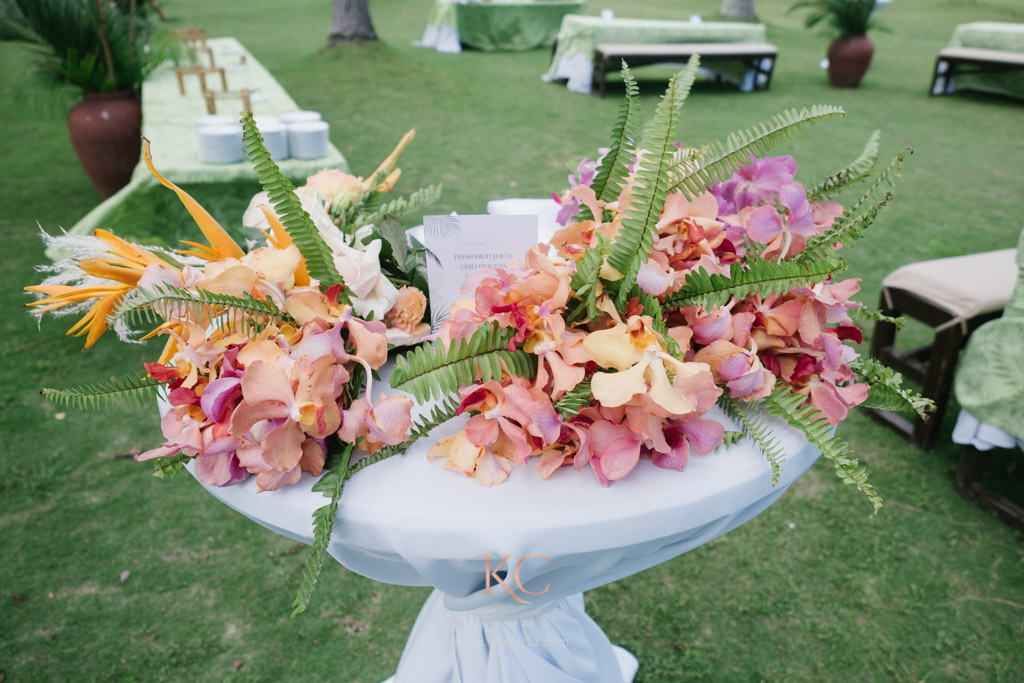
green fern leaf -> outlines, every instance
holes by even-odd
[[[822,258],[833,251],[837,243],[845,245],[863,236],[863,231],[873,223],[881,209],[893,200],[892,192],[886,191],[882,199],[862,210],[862,208],[884,189],[892,187],[899,174],[905,156],[912,152],[908,149],[903,149],[888,165],[859,199],[825,232],[808,240],[805,249],[793,261],[801,263],[809,263]]]
[[[764,411],[759,404],[735,400],[723,394],[717,403],[727,415],[739,426],[742,436],[749,438],[754,442],[765,457],[771,467],[772,487],[778,483],[781,470],[781,466],[785,459],[785,454],[766,419]],[[733,444],[739,439],[731,437]]]
[[[744,439],[747,436],[741,431],[726,430],[723,434],[723,444],[726,446],[732,446]]]
[[[836,473],[844,484],[856,487],[872,506],[872,518],[882,506],[882,499],[867,481],[867,469],[860,466],[846,442],[834,434],[834,428],[816,408],[804,402],[808,399],[805,395],[793,392],[789,386],[780,384],[771,395],[765,398],[762,405],[765,411],[784,420],[793,427],[801,430],[812,445],[820,451],[822,455],[832,462]]]
[[[597,320],[602,314],[596,304],[597,285],[601,269],[603,265],[603,256],[599,248],[593,248],[587,250],[576,263],[576,270],[571,279],[572,290],[585,304],[582,310],[586,310],[586,315],[592,320]],[[575,321],[577,316],[570,315],[570,321]],[[577,317],[582,318],[582,314]]]
[[[880,130],[874,130],[859,157],[841,170],[828,176],[820,183],[807,189],[807,196],[809,200],[820,200],[849,185],[865,179],[870,175],[877,162],[879,151]]]
[[[407,197],[397,198],[385,203],[369,212],[364,212],[357,215],[351,228],[355,229],[367,225],[377,225],[385,215],[389,215],[398,218],[406,214],[434,204],[441,199],[442,187],[441,183],[418,190]]]
[[[855,322],[886,322],[894,325],[898,331],[902,329],[906,323],[906,318],[902,317],[895,317],[886,315],[878,309],[861,306],[847,311],[851,319]]]
[[[555,409],[560,413],[563,419],[567,419],[578,414],[581,409],[588,407],[591,403],[593,398],[593,394],[591,386],[591,378],[587,378],[575,387],[564,394],[554,405]]]
[[[181,452],[172,456],[160,457],[154,458],[153,465],[154,469],[153,476],[159,479],[171,479],[176,475],[193,456],[188,456]]]
[[[314,591],[324,565],[324,559],[327,555],[327,547],[331,541],[331,533],[334,529],[334,521],[338,514],[338,503],[345,488],[345,482],[349,480],[345,475],[348,471],[348,465],[355,444],[346,444],[341,456],[341,463],[330,474],[321,478],[319,483],[327,479],[332,486],[331,493],[331,502],[313,511],[313,546],[306,561],[306,567],[302,574],[302,583],[292,605],[292,618],[304,612]]]
[[[693,163],[685,160],[675,169],[675,179],[668,192],[680,191],[691,200],[715,186],[718,181],[729,177],[739,166],[750,163],[750,156],[763,157],[774,147],[791,139],[802,131],[806,125],[845,116],[844,110],[839,107],[824,105],[815,105],[809,109],[789,110],[774,116],[769,123],[758,125],[751,129],[731,134],[724,142],[714,142],[709,149],[710,157],[704,158],[696,169]]]
[[[292,240],[303,256],[309,273],[325,289],[331,285],[344,283],[334,264],[331,251],[307,212],[303,208],[292,184],[281,172],[267,150],[250,112],[246,112],[241,119],[244,131],[243,142],[260,184],[267,193],[275,211]],[[347,292],[343,292],[340,298],[349,303]]]
[[[667,190],[670,183],[669,172],[675,149],[672,144],[677,138],[681,109],[696,76],[699,59],[695,54],[684,70],[673,76],[652,120],[648,125],[640,147],[645,150],[637,185],[628,211],[624,214],[622,226],[608,254],[608,264],[624,276],[616,300],[617,306],[621,311],[641,265],[646,262],[653,247],[656,228],[667,194]]]
[[[774,262],[755,259],[748,268],[740,264],[732,264],[729,276],[708,273],[703,267],[691,270],[687,275],[686,283],[681,289],[665,297],[663,307],[669,309],[701,304],[705,309],[725,305],[732,298],[741,299],[750,294],[759,293],[764,296],[786,292],[794,288],[808,286],[824,281],[845,269],[846,261],[833,257],[826,257],[809,263],[804,263],[793,260]]]
[[[513,375],[532,377],[536,374],[536,357],[516,347],[510,351],[509,346],[517,331],[511,328],[500,328],[497,322],[481,325],[468,340],[453,341],[447,351],[442,340],[426,343],[397,358],[390,380],[391,387],[410,393],[420,402],[453,394],[460,388],[475,383],[501,378],[504,368]]]
[[[936,408],[934,401],[902,387],[903,377],[899,373],[875,359],[860,357],[850,364],[854,372],[870,385],[868,397],[861,405],[861,407],[900,412],[914,412],[923,420],[928,420]]]
[[[94,383],[67,390],[61,389],[45,388],[41,390],[42,396],[49,401],[61,406],[79,409],[106,409],[112,406],[132,405],[141,407],[154,402],[162,383],[150,377],[127,374],[121,377],[113,379],[108,383]]]
[[[620,106],[619,115],[613,127],[611,143],[608,151],[597,170],[591,187],[598,199],[610,202],[618,197],[629,173],[628,166],[638,144],[640,107],[637,84],[624,60],[621,71],[625,86],[626,93],[624,102]],[[600,222],[601,217],[592,217],[584,206],[581,212],[587,212],[583,219],[590,218]]]
[[[257,299],[248,294],[238,297],[210,292],[206,290],[187,290],[164,284],[151,291],[139,287],[123,299],[107,318],[108,324],[122,320],[133,326],[156,326],[167,320],[183,321],[188,320],[204,326],[211,321],[221,330],[246,335],[261,331],[269,324],[280,325],[296,321],[269,300]]]

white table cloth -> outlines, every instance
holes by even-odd
[[[417,620],[394,677],[395,683],[581,681],[631,681],[636,662],[623,651],[616,654],[605,634],[584,612],[581,593],[659,564],[699,546],[753,518],[777,499],[816,460],[818,453],[797,430],[775,422],[775,433],[787,456],[779,485],[772,487],[769,464],[753,445],[743,443],[703,456],[692,455],[683,473],[661,469],[644,460],[630,475],[605,489],[591,472],[563,468],[544,482],[533,467],[517,468],[506,483],[487,489],[425,457],[435,438],[459,431],[460,419],[444,425],[406,452],[358,472],[345,487],[328,552],[344,566],[368,578],[400,585],[436,587]],[[312,539],[312,512],[328,500],[310,490],[314,479],[305,473],[297,485],[257,495],[255,477],[233,487],[207,489],[222,502],[277,533],[308,544]],[[526,604],[520,603],[491,576],[488,590],[485,555],[495,571],[506,556],[507,584]]]

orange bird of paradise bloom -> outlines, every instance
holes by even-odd
[[[91,286],[51,285],[37,285],[25,287],[26,291],[44,295],[41,299],[25,304],[40,314],[93,299],[97,302],[68,330],[67,335],[86,336],[85,348],[90,348],[109,327],[107,318],[119,303],[135,288],[147,267],[156,263],[178,266],[145,249],[124,240],[105,230],[98,229],[92,234],[107,246],[107,254],[103,257],[79,261],[78,266],[83,273],[107,281],[103,284]],[[208,261],[244,257],[244,252],[206,210],[187,193],[165,178],[153,167],[148,139],[144,141],[143,153],[146,165],[159,182],[176,193],[209,243],[184,242],[192,249],[179,252]],[[279,241],[288,240],[283,230],[274,232]]]

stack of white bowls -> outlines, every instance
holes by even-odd
[[[318,159],[326,156],[329,143],[329,124],[323,121],[319,113],[311,111],[298,111],[280,116],[281,121],[287,126],[289,150],[292,157],[300,159]]]
[[[199,159],[205,163],[226,164],[242,161],[245,156],[243,142],[243,131],[242,126],[231,118],[225,116],[212,115],[199,117],[195,121]]]
[[[254,116],[255,123],[264,140],[265,146],[274,161],[280,161],[289,157],[288,129],[286,125],[279,119],[274,116]]]

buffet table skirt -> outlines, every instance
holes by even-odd
[[[787,456],[778,485],[772,486],[769,465],[754,445],[744,442],[701,456],[692,455],[683,472],[660,469],[643,460],[630,475],[606,488],[589,472],[562,468],[545,481],[532,466],[517,468],[504,484],[487,489],[425,457],[436,438],[457,433],[460,419],[441,426],[406,452],[359,471],[345,487],[328,552],[350,570],[378,581],[401,585],[435,587],[408,642],[394,681],[420,683],[456,681],[628,681],[609,641],[584,612],[580,593],[644,570],[700,546],[751,519],[773,503],[819,457],[800,432],[774,420],[774,433]],[[225,504],[277,533],[309,544],[313,538],[311,513],[328,501],[310,490],[314,479],[305,473],[297,485],[257,495],[254,477],[236,486],[207,489]],[[712,415],[729,425],[729,419],[715,409]]]

